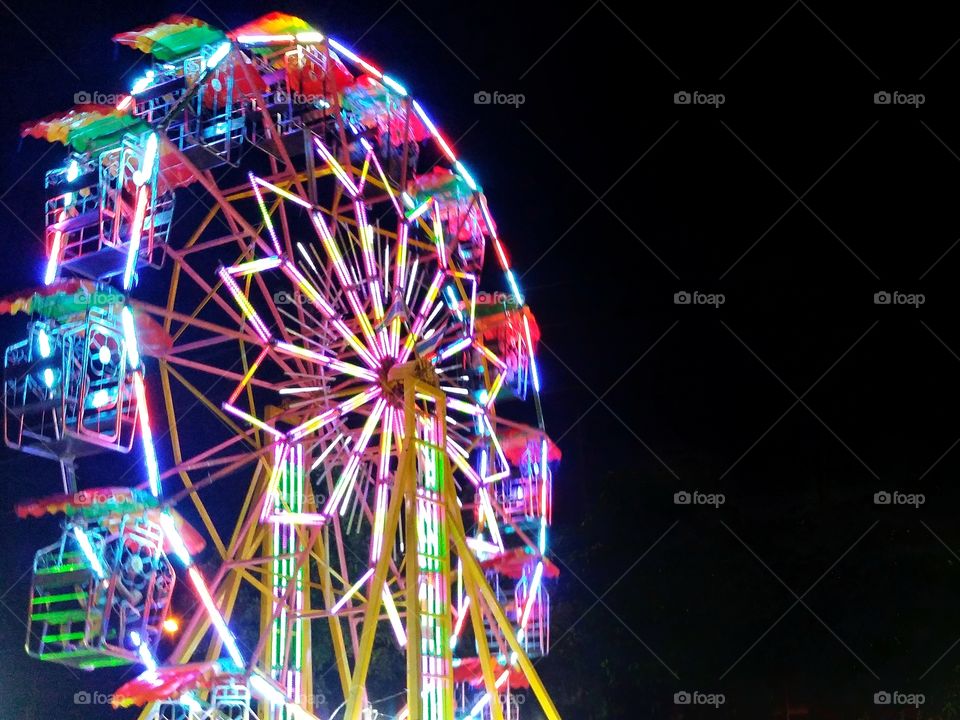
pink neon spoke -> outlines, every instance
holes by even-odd
[[[292,281],[298,285],[313,305],[323,314],[324,318],[331,322],[343,338],[354,350],[367,366],[371,369],[377,368],[377,362],[356,336],[336,314],[334,309],[289,260],[283,266],[284,271]]]
[[[337,613],[374,573],[375,568],[371,567],[370,566],[355,584],[351,586],[336,604],[331,608],[330,612],[333,616]]]
[[[356,290],[353,286],[353,281],[334,239],[322,218],[313,213],[312,217],[314,225],[320,236],[321,242],[334,266],[342,287],[355,317],[360,326],[368,345],[373,351],[378,360],[382,358],[378,344],[374,337],[373,329],[366,314],[363,310]]]
[[[229,273],[226,268],[221,268],[218,273],[223,283],[234,297],[235,301],[247,318],[257,335],[266,342],[270,341],[271,335],[265,324],[251,304],[248,299],[243,293],[234,279]]]
[[[409,336],[408,336],[402,353],[399,361],[401,364],[407,361],[415,346],[426,323],[426,313],[432,306],[444,277],[444,273],[442,269],[438,269],[430,286],[415,320]]]
[[[253,176],[254,182],[272,191],[278,195],[295,203],[307,209],[312,209],[312,205],[307,201],[302,198],[267,181],[257,176]]]
[[[353,484],[360,466],[362,458],[372,436],[373,430],[386,406],[386,402],[380,398],[365,423],[360,436],[352,451],[347,465],[342,472],[332,493],[322,513],[328,516],[333,514],[342,499],[345,503]]]
[[[292,439],[299,440],[308,434],[318,430],[333,420],[355,410],[380,395],[381,390],[378,386],[374,386],[354,396],[349,399],[292,429],[289,434]]]
[[[257,417],[243,411],[229,403],[222,403],[222,408],[227,412],[276,437],[282,439],[285,435],[275,428],[265,423]]]
[[[375,511],[373,535],[371,545],[371,561],[379,557],[382,548],[389,490],[389,469],[392,446],[392,428],[394,408],[387,407],[382,420],[381,430],[380,461],[375,497]]]
[[[386,189],[389,197],[393,205],[398,216],[402,218],[403,216],[403,211],[401,206],[382,167],[378,158],[375,153],[371,153],[375,166]]]
[[[314,137],[314,143],[320,155],[327,163],[337,178],[346,189],[351,198],[356,197],[359,191],[346,171],[339,163],[327,147],[322,143],[321,139]]]
[[[251,261],[227,268],[227,271],[234,276],[242,276],[276,268],[282,264],[282,259],[278,256],[273,256]]]
[[[269,351],[269,346],[263,348],[248,370],[243,380],[235,389],[226,402],[232,405],[246,386],[266,357]]]
[[[284,342],[277,342],[275,347],[282,352],[309,360],[330,368],[339,372],[370,381],[375,381],[378,377],[368,369],[323,355],[314,351]]]
[[[257,201],[277,255],[281,255],[283,252],[277,235],[261,192],[258,185],[256,176],[251,171],[248,176]]]

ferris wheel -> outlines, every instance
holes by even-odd
[[[45,175],[47,257],[40,287],[0,302],[0,311],[29,314],[27,338],[6,349],[4,385],[5,439],[15,449],[61,463],[64,493],[21,503],[19,515],[64,514],[64,534],[36,555],[29,611],[27,651],[38,659],[85,668],[140,663],[144,671],[114,693],[115,705],[143,705],[142,717],[170,720],[320,718],[318,657],[328,658],[338,677],[324,712],[347,718],[517,718],[529,693],[549,719],[560,718],[532,662],[549,651],[550,583],[560,573],[547,557],[552,508],[552,473],[561,455],[544,430],[537,362],[538,324],[525,302],[485,196],[424,108],[395,78],[298,18],[272,12],[228,33],[190,17],[174,16],[113,38],[150,56],[150,69],[110,105],[85,104],[25,125],[22,133],[66,145],[68,157]],[[106,451],[144,458],[133,486],[93,487],[86,473]],[[173,617],[177,579],[197,601],[179,623]],[[258,611],[254,622],[239,619],[251,607]]]

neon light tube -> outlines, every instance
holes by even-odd
[[[269,213],[258,185],[256,176],[251,171],[248,176],[266,227],[270,236],[275,252],[281,256],[283,252]]]
[[[179,532],[176,528],[172,517],[165,512],[160,515],[160,523],[165,535],[169,542],[170,546],[180,561],[188,568],[192,563],[192,559],[188,550]]]
[[[374,568],[372,567],[367,569],[358,581],[353,585],[349,589],[331,609],[330,613],[335,616],[339,611],[359,589],[374,573]]]
[[[279,439],[283,439],[285,437],[282,432],[234,406],[230,403],[224,402],[222,405],[222,409],[227,412],[270,434]]]
[[[140,422],[141,435],[144,447],[144,456],[147,467],[148,476],[151,493],[155,497],[159,497],[160,491],[160,482],[159,471],[150,422],[148,405],[147,405],[142,373],[138,371],[133,374],[134,386]]]
[[[232,276],[244,276],[251,274],[276,268],[282,264],[282,259],[276,255],[244,263],[232,267],[228,267],[227,270]]]
[[[314,462],[311,467],[311,471],[317,468],[329,454],[339,442],[339,441],[345,437],[341,432],[336,439],[328,446]]]
[[[319,353],[284,342],[277,342],[276,347],[281,351],[307,359],[335,370],[352,376],[373,382],[377,380],[376,374],[365,368],[319,354]]]
[[[365,423],[346,467],[338,480],[331,497],[324,508],[323,513],[328,516],[334,512],[341,497],[344,501],[341,512],[346,510],[346,500],[353,485],[359,468],[362,456],[368,445],[374,429],[386,406],[386,401],[379,397],[373,410]],[[375,390],[380,391],[380,387],[374,387]]]
[[[351,197],[356,197],[358,190],[350,177],[332,154],[320,140],[319,138],[314,138],[314,143],[322,158],[327,162],[331,169],[347,190]]]
[[[155,75],[153,70],[147,70],[144,76],[136,80],[131,88],[131,95],[138,95],[147,89],[151,84]]]
[[[482,409],[476,405],[459,400],[455,398],[447,398],[447,407],[474,416],[485,416],[485,415]]]
[[[138,341],[133,314],[131,308],[125,304],[121,311],[122,324],[127,351],[128,364],[131,370],[137,369],[140,365],[140,357]]]
[[[459,351],[471,345],[473,340],[472,337],[464,337],[448,346],[439,353],[439,360],[445,360]]]
[[[279,443],[275,449],[273,465],[265,494],[265,498],[260,517],[262,523],[265,521],[272,511],[276,498],[277,485],[280,477],[283,471],[283,466],[286,460],[286,455],[289,446],[284,443]]]
[[[492,543],[485,541],[480,538],[468,537],[466,540],[466,544],[475,552],[479,553],[498,554],[500,551],[499,547]]]
[[[83,553],[95,574],[101,580],[105,579],[106,574],[103,567],[95,553],[89,538],[84,530],[78,526],[73,527],[74,534]]]
[[[540,393],[540,382],[538,370],[536,363],[529,325],[528,318],[524,313],[523,320],[528,352],[529,360],[533,378],[534,386],[536,392]]]
[[[526,627],[527,622],[537,593],[539,589],[543,571],[543,563],[541,560],[537,565],[529,590],[526,603],[522,613],[520,624],[520,630],[523,631]]]
[[[467,183],[471,190],[475,192],[478,191],[478,187],[470,174],[462,164],[460,161],[455,161],[455,168]]]
[[[490,391],[485,405],[488,410],[492,407],[501,388],[505,377],[505,373],[499,373],[495,379]]]
[[[254,182],[295,203],[309,210],[313,207],[309,202],[294,194],[250,173]]]
[[[126,264],[123,282],[123,288],[129,291],[136,268],[136,263],[139,252],[145,216],[148,189],[145,185],[138,188],[135,212],[131,228],[128,246]]]
[[[455,649],[464,625],[470,603],[470,598],[468,595],[462,603],[458,614],[453,633],[450,638],[450,645],[451,649]]]
[[[206,67],[209,71],[213,69],[227,56],[231,49],[231,44],[228,42],[222,42],[217,48],[210,57],[206,60]]]
[[[340,53],[362,67],[370,74],[378,79],[382,79],[383,73],[363,59],[348,48],[332,38],[328,38],[328,43],[336,49]]]
[[[522,306],[525,304],[524,299],[520,291],[512,270],[508,269],[506,271],[507,279],[518,305]]]
[[[479,702],[473,707],[468,716],[467,720],[476,717],[478,713],[482,711],[490,701],[490,694],[486,692]],[[495,687],[498,689],[502,687],[509,675],[509,670],[506,670],[498,677],[495,683]]]
[[[204,582],[202,577],[195,567],[191,566],[188,570],[191,580],[216,630],[234,663],[240,668],[244,667],[244,662],[233,636],[218,609],[215,605]]]
[[[426,126],[427,126],[434,138],[450,161],[456,163],[457,159],[452,150],[439,132],[437,128],[418,102],[415,99],[412,103],[414,109]]]
[[[38,333],[37,343],[38,345],[38,349],[42,358],[46,358],[50,357],[52,350],[49,338],[45,330],[41,328]]]
[[[54,237],[44,276],[44,284],[48,286],[54,282],[57,273],[61,248],[63,232],[57,229],[54,233]],[[66,217],[66,212],[64,211],[59,214],[58,222],[63,221]]]
[[[406,643],[406,636],[405,631],[391,593],[385,583],[382,589],[382,598],[389,619],[396,638],[400,647],[405,647]]]
[[[236,401],[240,394],[250,381],[265,358],[269,350],[269,346],[262,349],[258,356],[251,365],[243,378],[231,394],[227,401],[231,405]]]
[[[230,275],[225,267],[221,267],[218,273],[223,283],[234,297],[235,301],[251,325],[256,334],[265,342],[269,342],[271,338],[270,332],[265,324],[244,294],[243,294],[235,280]]]
[[[147,645],[143,643],[140,634],[136,631],[130,631],[129,637],[138,650],[138,654],[143,665],[150,671],[156,670],[157,664],[150,651]]]
[[[407,95],[406,89],[389,76],[385,74],[381,78],[383,83],[393,90],[399,94],[403,96]]]
[[[413,223],[429,209],[433,201],[433,197],[430,197],[425,200],[420,205],[406,213],[406,218],[408,222]]]
[[[158,145],[158,137],[156,133],[151,133],[147,139],[141,166],[134,172],[132,178],[136,187],[141,187],[152,178],[157,157]]]
[[[288,44],[293,43],[296,39],[295,35],[289,34],[284,35],[243,35],[236,38],[238,42],[245,45],[268,44]]]
[[[322,526],[329,520],[322,515],[317,513],[291,512],[282,511],[280,512],[275,512],[267,517],[265,521],[272,524],[276,524],[292,526]]]
[[[274,706],[283,706],[287,704],[287,699],[284,694],[265,679],[257,674],[250,675],[250,683],[251,689],[265,701]]]

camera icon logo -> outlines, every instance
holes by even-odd
[[[874,294],[874,304],[881,305],[886,305],[891,304],[892,300],[892,296],[889,292],[885,291],[879,291]]]
[[[892,502],[892,496],[890,492],[884,491],[879,491],[874,494],[874,503],[877,505],[890,505]]]
[[[690,693],[686,691],[679,691],[674,694],[673,698],[676,705],[689,705],[692,701],[692,697]]]
[[[87,104],[92,102],[92,97],[90,93],[86,91],[77,91],[74,96],[74,102],[77,104]]]
[[[674,294],[674,303],[680,305],[686,305],[691,304],[692,298],[691,294],[687,291],[679,291]]]
[[[879,91],[874,94],[874,104],[881,105],[886,105],[891,104],[892,100],[892,94],[886,91]]]
[[[492,103],[492,94],[487,91],[479,91],[474,94],[474,103],[478,105],[488,105]]]
[[[680,105],[684,105],[691,104],[692,100],[692,95],[687,91],[679,91],[674,94],[674,104]]]
[[[886,691],[879,691],[874,694],[873,698],[876,705],[890,705],[892,702],[892,697],[890,693]]]
[[[274,302],[278,305],[294,304],[295,300],[293,296],[289,292],[283,291],[278,291],[273,295]]]
[[[92,700],[91,692],[85,691],[79,691],[74,694],[73,699],[74,703],[78,705],[87,705],[91,704]]]
[[[679,491],[674,494],[674,503],[678,505],[688,505],[692,503],[692,495],[687,491]]]

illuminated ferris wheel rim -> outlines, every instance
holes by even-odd
[[[394,433],[398,438],[402,436],[404,423],[396,396],[389,402],[395,380],[393,375],[412,363],[442,374],[443,366],[435,367],[431,360],[450,360],[454,363],[468,352],[479,352],[488,362],[496,359],[479,347],[474,347],[476,336],[473,312],[476,308],[477,287],[482,267],[471,273],[458,271],[447,256],[441,230],[437,232],[439,209],[436,202],[414,200],[404,187],[392,186],[372,147],[361,139],[367,154],[362,171],[350,161],[338,161],[333,151],[317,136],[313,136],[316,152],[328,166],[329,174],[338,184],[338,191],[354,201],[354,239],[362,246],[363,281],[356,280],[356,273],[347,275],[336,261],[336,239],[342,237],[336,221],[336,211],[306,202],[301,186],[298,194],[292,190],[301,180],[278,172],[274,162],[274,173],[265,177],[250,176],[250,188],[260,207],[264,221],[260,231],[232,216],[233,222],[241,226],[233,232],[242,248],[244,237],[252,242],[232,265],[221,265],[218,273],[219,283],[214,287],[194,276],[199,285],[208,291],[208,300],[224,287],[239,308],[241,314],[227,313],[242,326],[238,331],[212,324],[201,325],[197,318],[173,312],[176,289],[170,288],[170,305],[166,310],[129,299],[124,309],[124,331],[133,326],[131,306],[166,319],[168,329],[175,318],[185,328],[194,321],[210,333],[220,333],[247,346],[259,349],[259,354],[252,367],[245,367],[246,373],[237,389],[222,407],[225,412],[250,424],[251,430],[237,434],[239,440],[248,439],[259,430],[270,437],[268,444],[247,455],[246,461],[253,459],[262,460],[267,472],[273,466],[269,492],[263,496],[260,520],[276,520],[278,513],[271,515],[271,505],[276,506],[278,500],[273,496],[278,478],[277,469],[294,455],[300,460],[307,442],[329,440],[330,436],[318,437],[317,433],[329,423],[354,413],[365,418],[361,428],[353,428],[351,433],[369,441],[376,431],[375,427],[381,419],[381,438]],[[427,129],[433,142],[452,166],[450,172],[469,186],[486,230],[485,235],[493,242],[496,255],[516,305],[520,309],[536,399],[539,394],[539,382],[531,338],[532,315],[528,316],[517,284],[484,197],[474,181],[420,104],[408,96],[406,88],[335,40],[312,31],[289,35],[237,36],[230,42],[219,43],[205,61],[205,72],[200,83],[228,57],[246,74],[256,71],[247,55],[232,51],[238,46],[248,49],[265,46],[307,43],[324,43],[385,88],[405,99],[409,121],[410,109]],[[373,169],[382,180],[381,189],[387,193],[387,200],[397,213],[400,229],[392,235],[377,228],[376,236],[399,244],[407,241],[409,229],[433,217],[434,239],[440,235],[440,242],[426,243],[422,248],[427,254],[436,253],[436,270],[425,263],[416,292],[424,296],[422,302],[406,303],[413,318],[406,317],[406,340],[401,336],[399,318],[388,318],[392,305],[386,281],[390,275],[388,270],[376,278],[382,281],[382,296],[376,287],[355,297],[356,287],[368,287],[375,274],[369,270],[376,267],[382,271],[379,252],[370,257],[367,251],[374,235],[370,225],[361,220],[366,211],[361,191],[366,180],[373,186],[377,184]],[[310,375],[301,371],[307,364],[347,380],[340,388],[355,389],[364,383],[369,388],[337,404],[333,415],[310,416],[305,407],[261,419],[234,404],[248,383],[269,389],[270,382],[256,382],[256,368],[268,357],[294,375]],[[275,272],[298,287],[326,324],[335,330],[341,345],[328,351],[299,346],[284,336],[282,320],[277,324],[279,335],[273,332],[250,304],[250,290],[240,290],[238,280],[253,278],[267,272]],[[289,234],[284,230],[285,245],[280,243],[262,197],[267,193],[274,193],[279,202],[289,202],[299,206],[308,213],[329,260],[328,277],[336,277],[325,287],[307,272],[291,246]],[[439,394],[422,393],[417,395],[416,402],[443,405],[463,416],[461,426],[474,422],[480,430],[473,430],[473,437],[488,437],[488,445],[494,446],[501,466],[510,466],[497,439],[499,426],[519,425],[488,411],[492,408],[497,393],[484,388],[483,395],[473,402],[461,399],[463,390],[469,390],[455,381],[440,379]],[[419,435],[421,419],[426,440],[435,440],[443,434],[448,453],[456,468],[486,500],[481,503],[490,523],[496,528],[498,521],[486,490],[499,478],[476,471],[471,465],[471,454],[476,448],[464,440],[460,446],[450,436],[457,437],[457,423],[447,416],[450,429],[429,425],[430,411],[425,411],[420,419],[418,406],[412,433]],[[175,528],[163,527],[174,546],[173,550],[188,569],[190,578],[212,624],[235,664],[241,666],[245,664],[233,636],[186,548],[175,541],[178,536]],[[155,495],[159,494],[160,480],[184,473],[187,462],[181,459],[161,475],[158,470],[149,426],[141,363],[131,361],[137,393],[137,404],[140,409],[144,449],[151,489]],[[460,315],[458,328],[470,330],[450,344],[439,344],[434,350],[421,353],[417,341],[420,332],[426,337],[433,315],[432,306],[444,313]],[[359,440],[350,449],[345,439],[340,448],[349,458],[355,473],[361,462],[368,462],[368,454],[379,459],[379,467],[369,467],[371,474],[381,487],[393,472],[388,458],[399,455],[399,444],[394,451],[388,442],[372,446],[369,453]],[[323,513],[283,518],[290,525],[316,525],[337,510],[343,514],[353,483],[342,483],[348,472],[343,472]],[[251,685],[258,685],[261,696],[276,698],[278,705],[287,706],[289,700],[284,694],[290,687],[279,689],[264,677],[256,666],[261,660],[255,652],[250,661]],[[211,174],[191,166],[191,171],[209,193],[216,195],[222,212],[226,215],[230,201],[219,189]],[[464,553],[496,555],[505,549],[501,540],[499,546],[474,539],[474,545],[468,543],[457,551],[462,560]],[[542,438],[539,442],[539,467],[536,471],[546,484],[547,460],[550,455],[537,401],[537,412]],[[457,277],[462,298],[447,305],[445,299],[434,305],[448,277]],[[372,574],[373,567],[348,589],[345,572],[342,598],[329,613],[333,615]],[[532,541],[517,530],[518,536],[542,558],[545,548],[544,520],[541,520],[541,537]],[[147,141],[147,151],[159,157],[161,145],[169,146],[169,139],[154,132]],[[535,592],[528,585],[520,625],[522,634]],[[390,554],[378,552],[383,543],[382,528],[375,528],[371,550],[373,556]],[[343,292],[339,297],[339,310],[323,293],[338,282]],[[467,613],[461,588],[460,606],[457,613],[456,634],[462,630]],[[169,381],[164,374],[167,411],[172,422],[175,410],[169,389]],[[128,261],[124,279],[125,289],[129,290],[136,259]],[[137,358],[137,334],[132,330],[126,333],[130,350]],[[214,476],[223,477],[242,466],[239,461],[217,471]],[[401,277],[411,266],[397,261],[394,265],[395,277]],[[538,584],[545,570],[541,560],[533,576],[533,586]],[[139,188],[145,182],[144,172],[141,168],[133,176]],[[173,362],[181,348],[174,342],[167,359]],[[182,255],[169,248],[178,268],[184,265]],[[201,485],[188,485],[184,494],[195,496]],[[316,462],[322,462],[325,454],[334,450],[335,442],[328,445]],[[399,572],[393,566],[390,581],[400,584]],[[120,102],[118,109],[129,107],[133,103],[132,96]],[[470,711],[473,718],[484,707],[479,703]],[[498,689],[510,672],[505,671],[497,681]],[[194,363],[194,369],[209,372],[211,368]],[[330,228],[324,220],[329,216],[334,217],[334,227]],[[171,505],[184,497],[181,493],[168,501]],[[288,172],[295,169],[288,157],[285,161]],[[502,630],[509,622],[498,618],[497,622]],[[463,287],[464,282],[471,285],[470,298]],[[296,417],[298,411],[302,416],[296,424],[288,421]],[[189,165],[185,157],[173,148],[184,164]],[[196,341],[194,349],[204,347],[203,341]],[[469,324],[464,315],[468,306],[470,310]],[[403,281],[393,285],[403,291]],[[205,486],[217,478],[208,476]],[[296,714],[297,708],[291,704],[288,709]],[[510,664],[515,662],[517,650],[511,657]],[[255,249],[263,252],[264,256],[258,258]],[[276,391],[292,389],[289,384]],[[408,287],[413,289],[413,272]],[[456,504],[450,504],[451,511],[456,512]],[[426,232],[429,240],[430,228],[427,222]],[[162,362],[161,371],[170,370]],[[388,265],[391,256],[388,252],[385,256]],[[384,583],[384,592],[389,597],[389,591]],[[390,609],[385,596],[384,607]],[[371,313],[376,324],[369,322]],[[373,168],[367,178],[369,164]],[[505,631],[512,638],[512,629]],[[366,507],[368,519],[372,516]]]

